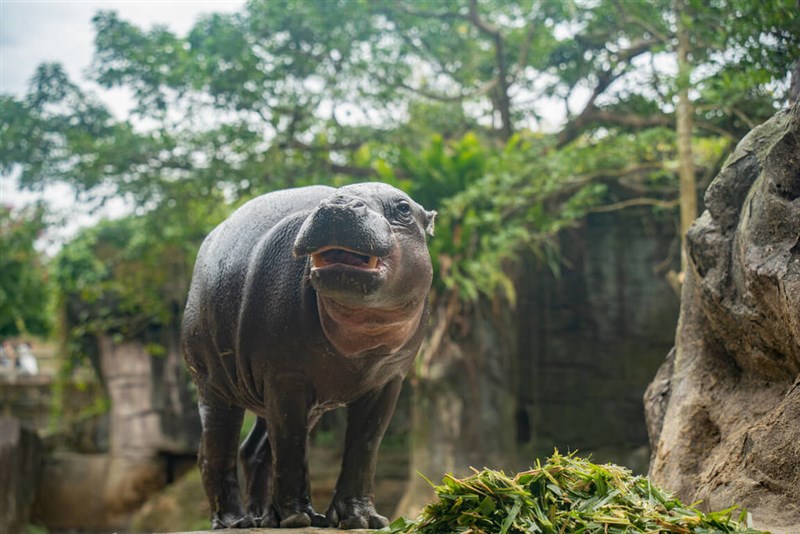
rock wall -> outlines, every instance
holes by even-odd
[[[35,432],[21,425],[19,421],[12,417],[0,416],[0,532],[12,534],[22,532],[28,523],[40,473],[42,451],[40,441]]]
[[[535,257],[521,266],[517,277],[517,308],[512,310],[506,303],[481,301],[476,307],[454,313],[451,323],[440,318],[448,315],[447,303],[438,302],[418,366],[408,384],[413,386],[411,409],[412,446],[408,489],[395,514],[414,516],[434,495],[417,471],[438,483],[445,472],[467,473],[469,466],[518,470],[528,468],[536,458],[548,457],[556,446],[563,452],[577,450],[600,461],[614,461],[646,473],[649,453],[642,394],[673,343],[680,301],[664,275],[679,264],[674,214],[641,208],[591,215],[585,225],[561,237],[561,251],[565,262],[557,275]]]
[[[739,503],[750,511],[756,525],[779,532],[797,532],[800,525],[800,108],[797,104],[792,110],[783,111],[745,136],[705,194],[706,209],[687,234],[688,263],[683,290],[680,318],[675,340],[675,349],[649,388],[645,399],[653,454],[649,475],[658,483],[677,492],[685,501],[703,500],[705,508],[718,509]]]
[[[517,319],[518,439],[530,455],[548,456],[556,446],[562,451],[577,450],[582,454],[592,453],[597,460],[610,460],[630,466],[640,472],[647,470],[648,442],[641,396],[673,342],[680,301],[666,280],[667,271],[678,267],[679,260],[674,215],[670,213],[655,213],[649,208],[635,208],[616,212],[589,215],[583,227],[563,236],[561,243],[565,264],[557,275],[539,262],[526,268],[520,283]]]
[[[197,449],[200,432],[199,412],[189,390],[189,380],[176,338],[171,343],[163,345],[163,352],[153,356],[144,344],[134,341],[116,343],[108,335],[99,339],[103,380],[111,402],[110,452],[116,456],[143,457],[154,457],[161,453],[194,454]]]
[[[156,355],[151,353],[155,349],[137,341],[116,342],[109,336],[98,338],[99,366],[110,402],[108,452],[101,454],[79,454],[74,452],[56,451],[46,457],[43,468],[43,474],[33,515],[35,521],[55,530],[107,531],[126,528],[132,514],[150,497],[178,475],[176,458],[187,460],[193,466],[200,432],[199,415],[189,388],[189,379],[184,367],[176,336],[162,340]]]

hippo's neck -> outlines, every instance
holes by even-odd
[[[327,338],[338,352],[345,356],[357,356],[369,351],[378,350],[383,353],[391,354],[396,352],[406,345],[418,330],[425,305],[424,300],[400,308],[390,309],[360,307],[354,308],[340,304],[330,299],[317,294],[317,301],[321,326]]]

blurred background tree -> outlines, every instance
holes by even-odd
[[[45,226],[43,205],[36,205],[16,211],[6,207],[0,207],[0,270],[3,274],[0,278],[0,341],[4,338],[25,335],[46,336],[50,331],[51,322],[49,301],[50,297],[50,287],[46,269],[39,252],[35,249],[35,243]]]
[[[92,341],[99,333],[144,340],[149,326],[177,328],[194,256],[203,236],[230,211],[253,196],[275,189],[318,183],[338,185],[361,180],[381,180],[405,189],[428,209],[438,209],[437,234],[430,244],[436,270],[431,328],[411,381],[418,417],[412,417],[412,470],[428,473],[460,468],[469,459],[501,462],[515,454],[516,386],[484,396],[489,405],[448,435],[444,431],[456,416],[435,407],[491,390],[514,376],[517,327],[512,313],[532,264],[557,273],[563,260],[561,235],[585,225],[589,215],[644,207],[671,219],[679,238],[697,213],[698,198],[739,138],[787,102],[791,73],[800,58],[800,17],[793,0],[660,0],[655,2],[462,0],[446,3],[350,0],[316,2],[253,0],[238,14],[203,16],[184,37],[161,27],[142,29],[107,11],[95,15],[95,55],[89,78],[104,88],[128,88],[136,102],[130,117],[120,121],[54,64],[40,65],[25,98],[2,95],[2,171],[19,173],[21,187],[35,189],[55,182],[70,184],[83,200],[99,203],[121,195],[132,208],[131,216],[82,231],[51,262],[73,362],[90,357]],[[29,317],[15,307],[18,299],[3,300],[3,317]],[[482,369],[468,383],[450,380],[465,367]],[[17,286],[3,268],[3,288]],[[19,261],[42,262],[30,253]],[[25,319],[32,332],[39,319]]]

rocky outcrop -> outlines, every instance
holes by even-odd
[[[655,482],[673,490],[685,501],[702,500],[706,508],[719,509],[738,503],[750,510],[755,524],[779,532],[795,532],[800,523],[800,106],[796,105],[751,132],[741,142],[705,194],[706,210],[687,234],[688,261],[674,351],[644,397],[653,454],[649,473]]]

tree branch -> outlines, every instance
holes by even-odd
[[[596,120],[605,113],[594,104],[596,100],[612,83],[623,75],[631,60],[648,51],[655,44],[660,42],[656,39],[640,39],[624,49],[612,54],[616,56],[618,61],[615,65],[598,73],[598,81],[584,109],[558,133],[557,147],[561,148],[576,138],[588,124]],[[616,73],[613,71],[621,64],[626,64],[625,68]],[[607,120],[612,123],[617,116],[608,115]],[[658,125],[664,124],[659,120]],[[634,123],[630,126],[639,126]],[[652,125],[646,123],[642,126]]]
[[[374,75],[383,83],[390,85],[394,83],[400,88],[429,99],[441,102],[457,102],[486,95],[490,92],[497,86],[498,82],[496,78],[488,81],[483,84],[470,93],[460,93],[452,96],[433,92],[423,89],[414,87],[402,81],[391,82],[379,74]]]
[[[499,30],[494,26],[481,19],[478,12],[477,0],[470,0],[469,9],[469,20],[481,31],[495,38],[501,37]]]
[[[535,28],[534,28],[533,24],[529,23],[517,61],[516,67],[516,71],[512,76],[512,81],[516,81],[517,77],[522,71],[527,63],[529,53],[529,49],[533,38]]]
[[[397,2],[396,7],[401,11],[409,15],[425,18],[436,18],[442,20],[456,18],[465,18],[460,13],[448,11],[435,12],[433,11],[424,11],[415,9],[403,2]]]
[[[620,61],[628,62],[632,59],[640,55],[649,51],[654,45],[661,44],[661,40],[654,38],[649,39],[640,39],[634,42],[628,47],[615,54]]]
[[[673,124],[673,120],[671,116],[667,115],[655,116],[644,116],[632,114],[625,114],[615,113],[604,109],[594,108],[595,110],[591,115],[591,121],[610,123],[615,125],[639,128],[658,126],[669,126]]]
[[[669,34],[663,34],[653,26],[636,17],[631,17],[629,9],[619,1],[615,1],[614,3],[618,12],[622,14],[624,20],[628,21],[638,26],[646,32],[650,33],[652,35],[657,39],[659,43],[667,43],[672,36]]]
[[[495,56],[497,71],[497,97],[496,104],[499,109],[502,123],[501,128],[504,140],[508,140],[513,134],[513,127],[511,123],[511,107],[509,93],[509,82],[507,68],[505,61],[503,37],[499,29],[492,25],[481,19],[478,10],[477,0],[471,0],[469,6],[469,19],[479,30],[487,34],[494,40]]]
[[[678,204],[678,199],[666,200],[645,197],[643,198],[635,198],[605,205],[588,208],[587,211],[591,213],[597,213],[617,211],[623,209],[631,207],[648,205],[669,208],[675,208]]]
[[[729,131],[715,125],[707,122],[695,121],[695,127],[719,134],[735,142],[739,142],[739,137],[733,133]]]

